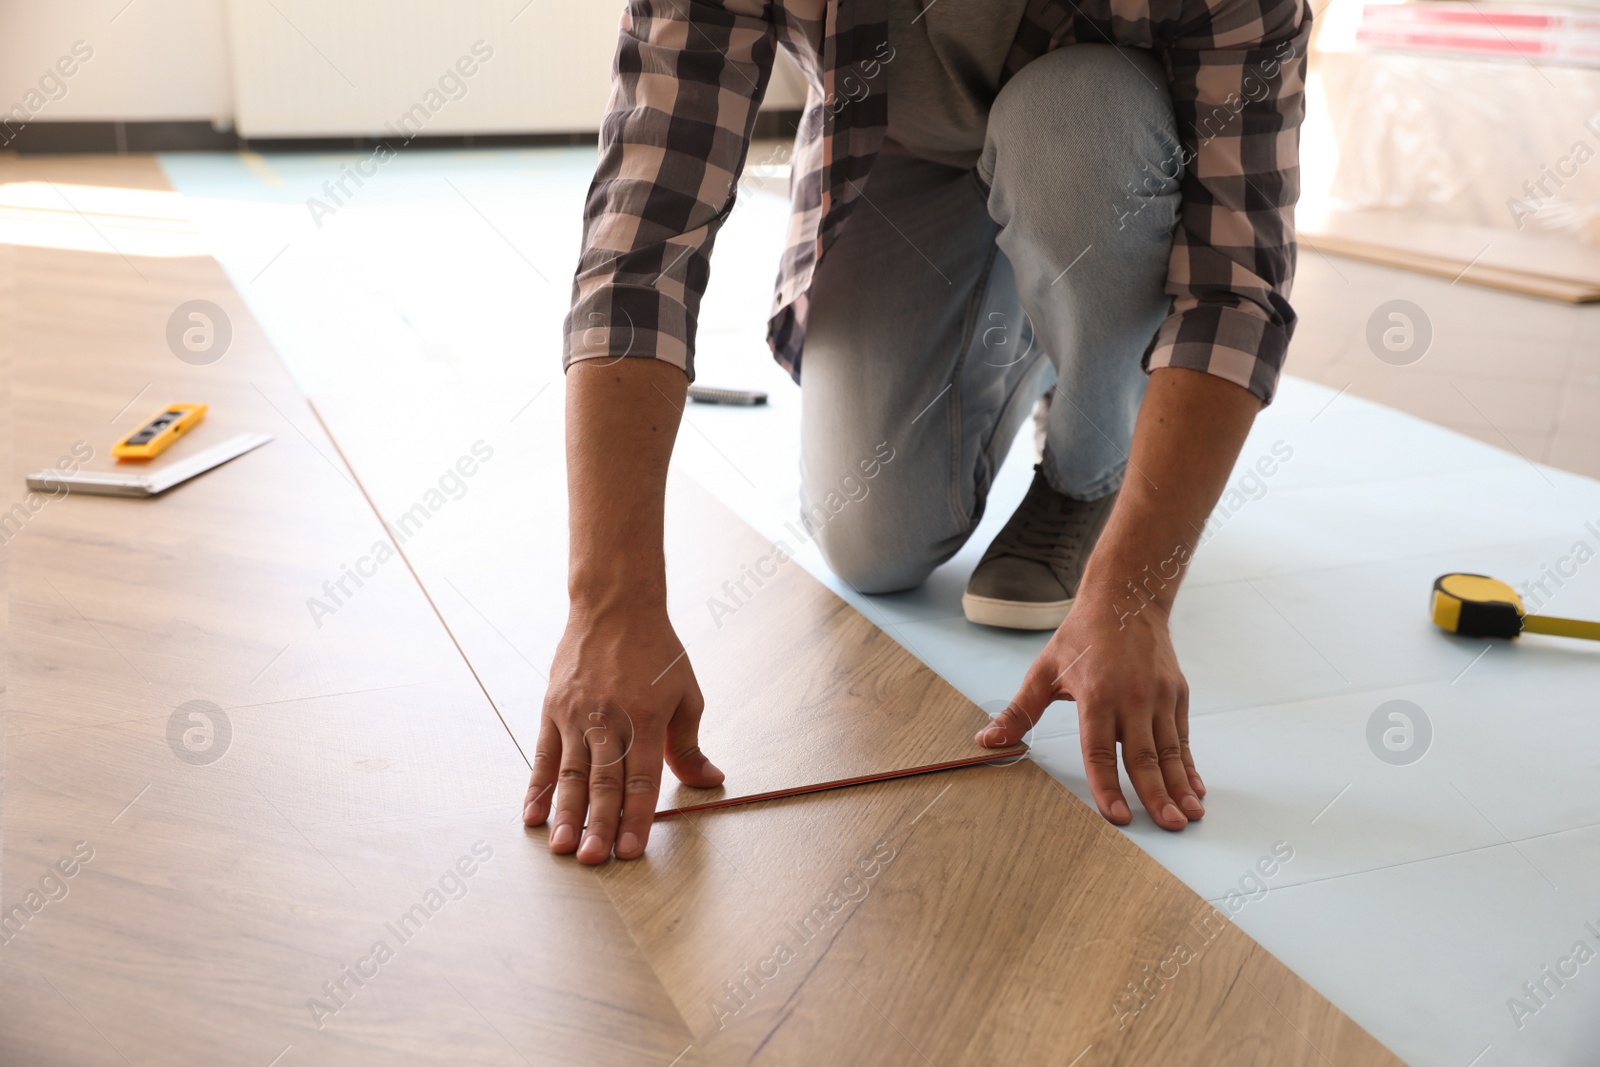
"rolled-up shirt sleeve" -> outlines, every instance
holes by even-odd
[[[586,201],[581,250],[564,337],[563,366],[590,359],[661,358],[692,376],[698,307],[709,280],[709,261],[717,231],[731,209],[759,106],[772,72],[776,29],[759,0],[631,0],[622,16],[611,91],[600,135],[598,166]]]
[[[1179,134],[1185,151],[1181,214],[1170,257],[1167,290],[1174,299],[1171,312],[1158,330],[1146,357],[1146,368],[1180,367],[1214,374],[1242,386],[1267,403],[1274,395],[1296,319],[1288,300],[1295,264],[1293,209],[1299,194],[1299,133],[1305,112],[1304,81],[1312,15],[1303,0],[1219,0],[1185,7],[1194,11],[1164,47]]]

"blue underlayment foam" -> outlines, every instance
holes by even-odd
[[[1430,626],[1426,608],[1432,578],[1451,569],[1494,574],[1516,585],[1561,571],[1545,610],[1600,619],[1600,483],[1548,468],[1380,406],[1291,378],[1257,424],[1176,607],[1172,630],[1193,692],[1193,747],[1209,788],[1207,819],[1174,836],[1141,817],[1125,833],[1398,1053],[1418,1065],[1588,1063],[1600,1014],[1600,977],[1582,972],[1537,1004],[1522,986],[1584,941],[1600,949],[1586,922],[1600,928],[1600,721],[1595,698],[1600,650],[1543,636],[1490,645],[1446,636]],[[308,395],[498,386],[510,397],[560,389],[558,352],[593,149],[403,151],[357,185],[347,175],[366,154],[254,156],[186,154],[162,158],[212,250]],[[750,190],[723,231],[701,320],[700,381],[769,391],[766,408],[690,407],[675,462],[768,537],[789,543],[800,562],[968,696],[992,710],[1009,698],[1046,637],[973,627],[960,616],[965,576],[1027,487],[1029,442],[1018,439],[973,541],[919,591],[867,598],[840,584],[795,529],[799,392],[768,360],[761,340],[786,212],[781,196]],[[1381,761],[1368,745],[1368,720],[1391,699],[1422,707],[1433,729],[1427,755],[1405,767]],[[1073,706],[1058,705],[1035,732],[1033,757],[1086,801]],[[1255,865],[1283,841],[1294,856],[1264,877]],[[1260,456],[1278,455],[1270,476],[1248,474]],[[1332,298],[1302,285],[1297,302]]]

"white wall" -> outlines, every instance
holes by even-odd
[[[85,120],[227,120],[233,112],[222,0],[83,0],[0,0],[0,110],[7,110],[38,89],[40,80],[79,40],[94,53],[70,78],[64,78],[65,96],[47,101],[35,116],[38,121]]]
[[[303,0],[227,0],[238,126],[244,136],[379,135],[410,110],[415,124],[411,131],[430,135],[537,130],[567,132],[597,129],[608,95],[619,5],[589,0]]]
[[[495,57],[472,82],[470,94],[437,112],[426,133],[594,130],[605,99],[620,3],[616,0],[378,0],[116,0],[0,0],[0,112],[22,103],[36,120],[206,120],[236,125],[248,136],[370,134],[414,104],[458,54],[479,38],[493,42]],[[798,74],[786,64],[774,80],[768,108],[799,108],[805,93]],[[79,41],[93,56],[56,85],[49,74]]]

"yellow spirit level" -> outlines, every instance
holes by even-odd
[[[1600,640],[1600,623],[1526,613],[1519,596],[1508,584],[1486,576],[1462,573],[1451,573],[1439,577],[1433,585],[1431,611],[1433,622],[1446,631],[1466,636],[1513,638],[1524,632],[1528,632],[1595,640]]]
[[[157,456],[181,436],[202,420],[207,410],[206,404],[171,404],[146,422],[143,426],[114,445],[110,452],[120,460],[147,460]]]

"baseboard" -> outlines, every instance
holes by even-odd
[[[315,152],[374,149],[381,139],[373,137],[248,138],[201,121],[56,121],[30,122],[17,129],[9,122],[0,122],[0,150],[25,155],[93,153],[110,154],[193,151]],[[579,146],[597,144],[597,131],[551,133],[543,132],[416,136],[405,142],[408,147],[435,148]],[[755,137],[791,139],[801,120],[800,110],[773,110],[758,114]]]

